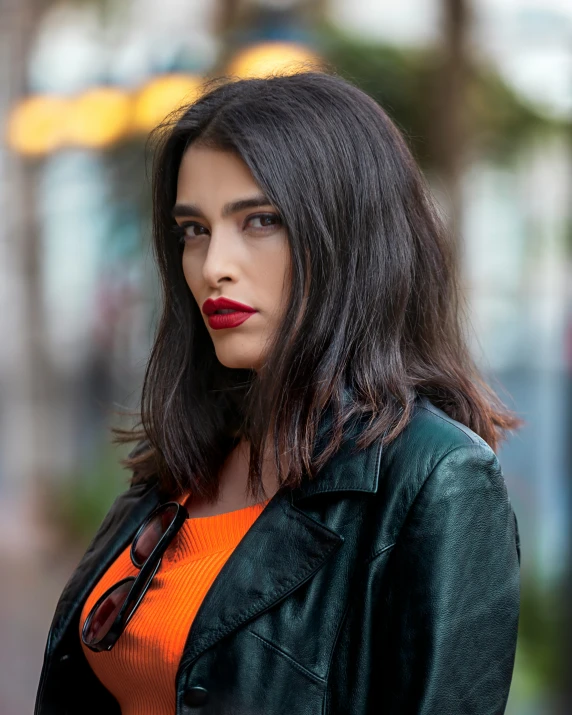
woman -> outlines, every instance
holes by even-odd
[[[154,172],[154,244],[163,286],[164,308],[144,382],[140,429],[119,438],[139,441],[126,463],[134,471],[130,488],[117,498],[60,598],[48,640],[35,713],[276,715],[281,714],[490,715],[504,712],[514,663],[519,605],[519,550],[517,526],[495,451],[504,431],[520,425],[480,377],[463,339],[451,246],[436,217],[419,172],[399,132],[373,99],[333,74],[309,73],[215,84],[160,133]]]

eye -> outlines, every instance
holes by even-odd
[[[271,213],[267,213],[263,214],[259,214],[250,217],[246,220],[246,224],[251,224],[251,222],[260,222],[260,225],[255,225],[251,226],[254,230],[263,232],[266,230],[282,224],[282,220],[277,214]]]
[[[205,234],[195,232],[201,230],[208,233],[207,229],[199,223],[190,221],[182,224],[175,224],[172,228],[172,232],[178,239],[181,244],[184,244],[187,240],[192,239]]]

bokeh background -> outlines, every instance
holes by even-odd
[[[527,424],[504,443],[498,452],[522,535],[522,607],[517,655],[508,711],[512,715],[572,713],[572,653],[570,545],[572,385],[572,2],[563,0],[241,0],[0,0],[0,483],[0,714],[32,714],[47,631],[58,595],[115,495],[126,487],[128,474],[118,465],[126,450],[110,446],[109,426],[125,422],[122,412],[135,408],[160,303],[151,253],[148,132],[171,110],[194,97],[202,79],[224,74],[236,77],[295,70],[297,62],[326,63],[376,98],[404,131],[456,240],[470,319],[467,327],[476,359],[492,385]]]

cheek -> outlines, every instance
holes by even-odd
[[[186,283],[197,301],[200,290],[201,278],[201,271],[196,261],[191,261],[188,256],[183,255],[182,264],[183,271]]]

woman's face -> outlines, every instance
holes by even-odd
[[[263,363],[267,343],[273,336],[282,318],[287,299],[290,263],[290,254],[286,231],[277,211],[263,194],[247,166],[239,156],[231,152],[192,146],[185,152],[179,169],[176,204],[173,210],[183,245],[182,264],[186,281],[197,303],[212,339],[218,360],[227,367],[259,370]],[[223,298],[240,303],[243,307],[224,304]]]

